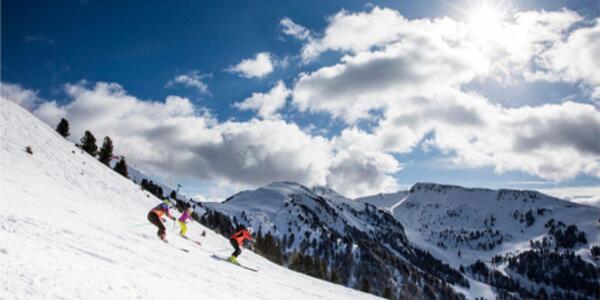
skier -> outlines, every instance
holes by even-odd
[[[242,253],[240,248],[246,240],[253,242],[251,235],[253,229],[246,229],[246,226],[241,225],[237,228],[237,232],[230,236],[230,242],[233,247],[235,251],[232,254],[228,259],[228,261],[233,263],[238,264],[237,257]]]
[[[187,207],[189,208],[186,208],[180,217],[179,216],[178,222],[181,228],[180,233],[180,234],[183,238],[187,238],[186,234],[187,230],[187,228],[186,221],[189,220],[187,219],[192,220],[191,213],[192,215],[193,210],[191,207]]]
[[[152,209],[148,214],[148,220],[153,224],[158,227],[157,235],[161,240],[166,241],[166,228],[163,222],[165,221],[162,217],[166,214],[171,220],[175,220],[175,217],[172,216],[169,210],[169,206],[163,202]]]

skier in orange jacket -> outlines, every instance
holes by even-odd
[[[247,229],[244,225],[240,225],[237,230],[237,232],[230,236],[230,242],[234,249],[235,250],[229,258],[228,260],[233,263],[238,263],[237,258],[241,253],[241,248],[246,240],[253,242],[251,234],[252,229]]]
[[[161,240],[166,241],[166,228],[163,223],[163,215],[167,215],[170,219],[175,220],[175,218],[170,214],[169,207],[167,203],[163,202],[152,209],[148,214],[148,220],[153,224],[158,227],[157,235]]]

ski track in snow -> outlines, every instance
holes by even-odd
[[[399,201],[399,202],[391,206],[389,209],[392,215],[396,214],[395,213],[396,208],[403,204],[408,198],[408,196],[407,196],[403,198]]]
[[[147,212],[160,201],[75,147],[43,123],[14,103],[0,101],[0,156],[0,271],[0,299],[190,299],[377,299],[374,296],[297,273],[274,264],[245,249],[239,259],[241,263],[261,270],[253,272],[210,258],[211,255],[228,256],[232,251],[227,239],[196,223],[189,224],[189,234],[194,237],[206,229],[206,236],[200,239],[202,246],[180,238],[171,224],[167,222],[169,245],[156,239],[156,228],[147,222]],[[33,156],[24,151],[27,145],[33,148]],[[187,253],[176,248],[190,249]]]

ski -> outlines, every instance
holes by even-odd
[[[257,272],[259,271],[256,269],[245,266],[238,263],[237,264],[229,261],[228,259],[215,255],[210,256],[214,259],[227,262],[231,264],[245,269],[250,271]]]
[[[200,246],[202,245],[200,241],[194,240],[189,238],[189,237],[181,235],[178,235],[182,238],[191,242],[192,242],[197,245]]]

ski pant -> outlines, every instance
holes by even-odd
[[[151,211],[148,214],[148,220],[153,224],[158,227],[158,230],[157,235],[162,238],[165,234],[166,229],[164,225],[157,214]]]
[[[185,236],[187,231],[187,226],[185,222],[179,221],[178,222],[181,228],[180,233],[180,234]]]
[[[232,256],[236,257],[236,258],[241,254],[241,250],[239,245],[238,243],[235,239],[231,238],[230,241],[231,245],[233,246],[235,250],[232,254]]]

